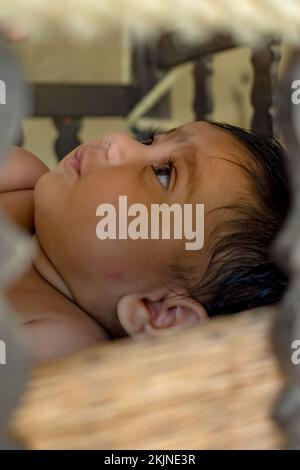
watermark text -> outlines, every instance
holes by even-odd
[[[0,340],[0,365],[6,365],[6,343],[2,340]]]
[[[96,225],[96,234],[98,238],[102,240],[109,239],[124,239],[131,238],[132,240],[145,239],[183,239],[188,240],[185,244],[185,250],[200,250],[204,244],[204,204],[185,204],[173,203],[171,206],[165,203],[159,204],[151,204],[150,211],[144,204],[138,203],[133,204],[128,207],[127,196],[121,195],[119,199],[118,209],[112,203],[104,203],[99,205],[96,210],[96,215],[102,218]]]

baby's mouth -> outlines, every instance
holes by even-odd
[[[82,157],[80,157],[80,152],[75,152],[75,153],[70,159],[70,163],[78,174],[79,176],[81,172],[81,170]]]
[[[61,163],[62,163],[63,166],[67,165],[67,167],[72,168],[80,177],[81,171],[81,169],[82,157],[78,151],[79,149],[76,152],[71,155],[70,155],[63,159]]]
[[[107,162],[107,149],[101,146],[90,145],[86,144],[81,146],[76,150],[74,154],[66,159],[66,163],[70,165],[76,172],[80,176],[82,173],[82,169],[84,162],[89,154],[94,154],[91,155],[92,159],[96,158],[98,160],[102,162]],[[90,160],[90,158],[87,159]]]

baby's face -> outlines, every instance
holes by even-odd
[[[226,218],[226,211],[213,211],[219,207],[236,202],[242,196],[249,192],[247,181],[237,162],[244,159],[246,151],[236,139],[223,130],[204,122],[192,122],[168,133],[158,135],[151,145],[146,145],[123,133],[113,133],[104,138],[83,144],[65,157],[57,166],[38,181],[35,191],[35,219],[38,238],[44,250],[64,280],[78,305],[101,321],[103,325],[114,335],[121,334],[122,329],[115,314],[117,302],[125,295],[131,293],[146,293],[161,289],[167,280],[170,266],[197,259],[199,267],[199,280],[208,261],[207,241],[211,232],[222,217]],[[127,206],[142,202],[150,210],[150,205],[156,203],[205,204],[205,243],[203,249],[197,252],[185,250],[185,239],[156,240],[150,239],[113,239],[99,240],[96,234],[96,228],[99,218],[96,214],[97,207],[104,203],[113,204],[118,215],[119,195],[127,196]],[[76,159],[75,154],[80,155],[80,170]],[[174,164],[169,167],[169,158]]]

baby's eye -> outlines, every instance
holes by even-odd
[[[162,185],[164,188],[168,189],[174,167],[173,161],[170,158],[167,163],[162,165],[158,167],[152,166],[152,169]]]

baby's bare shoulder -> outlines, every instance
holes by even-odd
[[[11,146],[6,162],[0,168],[0,207],[8,216],[12,220],[19,225],[31,232],[34,232],[34,206],[33,193],[35,185],[39,178],[50,170],[37,157],[30,152],[22,148]]]
[[[8,153],[7,159],[0,169],[0,193],[11,191],[13,191],[33,189],[38,179],[44,174],[49,171],[48,167],[38,158],[34,154],[23,148],[11,146]]]
[[[39,361],[68,355],[108,340],[107,334],[96,321],[92,319],[89,315],[47,283],[36,276],[34,268],[32,268],[15,283],[13,287],[6,292],[7,296],[20,316],[23,329],[28,338],[34,357]]]

